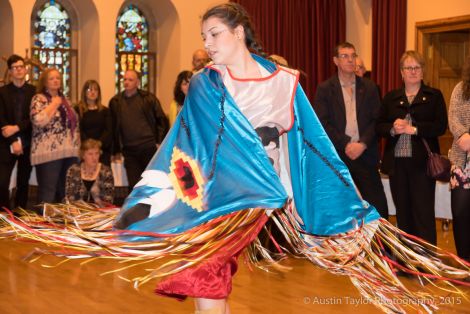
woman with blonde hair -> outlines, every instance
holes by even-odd
[[[376,126],[378,134],[387,140],[381,167],[382,172],[389,175],[391,192],[395,204],[398,227],[406,232],[424,239],[432,244],[436,244],[436,230],[434,205],[436,180],[426,174],[428,155],[425,142],[433,152],[440,153],[438,137],[446,132],[447,124],[447,118],[446,105],[441,91],[426,85],[422,82],[425,64],[423,57],[416,51],[406,51],[400,59],[400,69],[404,83],[403,87],[385,94],[380,116]]]
[[[99,162],[101,151],[101,142],[93,139],[88,139],[82,142],[80,149],[81,164],[74,164],[68,169],[66,179],[66,201],[73,201],[81,200],[86,202],[95,203],[102,207],[112,204],[113,200],[114,186],[114,181],[111,169],[107,166]]]
[[[76,111],[78,112],[80,119],[80,133],[82,141],[89,139],[99,140],[102,144],[102,153],[99,161],[104,164],[110,166],[111,159],[112,125],[111,117],[109,109],[102,104],[101,97],[101,91],[99,83],[94,80],[89,80],[84,83],[82,90],[80,101],[76,107]]]
[[[41,73],[37,89],[37,93],[32,100],[30,114],[32,125],[31,164],[36,167],[36,174],[38,182],[38,194],[39,202],[57,202],[62,201],[65,195],[65,180],[66,172],[71,165],[77,163],[78,159],[80,142],[80,135],[78,118],[70,102],[62,92],[62,76],[58,69],[54,68],[48,68]]]

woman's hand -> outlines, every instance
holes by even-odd
[[[401,119],[396,119],[393,124],[393,127],[395,134],[401,134],[406,133],[406,129],[410,126],[407,120]]]
[[[2,130],[2,135],[6,138],[11,136],[18,132],[19,132],[19,127],[16,125],[7,125],[3,127],[2,126],[1,132]]]
[[[464,133],[456,142],[456,143],[459,147],[460,148],[465,151],[470,152],[470,134],[468,133]]]
[[[59,96],[53,96],[50,103],[56,108],[57,108],[61,105],[62,101],[62,98]]]

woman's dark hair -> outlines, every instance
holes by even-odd
[[[181,84],[185,81],[189,82],[193,74],[191,71],[183,71],[178,74],[177,79],[175,83],[173,94],[174,94],[174,99],[179,106],[183,106],[185,95],[182,91],[181,88]]]
[[[462,91],[462,96],[463,100],[467,101],[470,100],[470,55],[466,57],[462,70],[462,78],[463,82]]]
[[[236,28],[239,24],[243,27],[245,35],[245,43],[248,49],[261,56],[265,56],[265,53],[263,53],[262,48],[255,34],[255,31],[250,17],[244,8],[240,5],[236,3],[231,2],[215,6],[210,9],[206,11],[202,18],[203,22],[212,17],[218,18],[232,30]]]
[[[101,91],[99,83],[95,80],[87,80],[84,84],[82,88],[80,101],[78,105],[79,113],[80,117],[83,117],[83,115],[88,109],[87,98],[86,94],[88,89],[91,88],[96,88],[98,92],[98,97],[96,101],[96,104],[98,108],[98,110],[102,110],[103,106],[101,100]]]
[[[7,63],[8,69],[11,69],[12,64],[13,64],[19,61],[25,62],[24,58],[21,57],[21,56],[14,54],[7,59]]]

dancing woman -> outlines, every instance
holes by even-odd
[[[431,273],[432,278],[447,279],[448,288],[458,293],[452,283],[469,276],[469,265],[458,259],[460,269],[448,267],[437,257],[447,256],[436,248],[401,232],[380,217],[376,210],[359,197],[347,168],[341,161],[314,113],[298,81],[298,72],[272,63],[263,58],[248,15],[242,7],[232,2],[210,8],[202,17],[202,35],[206,49],[213,62],[192,77],[185,103],[172,128],[125,203],[114,224],[114,230],[108,233],[54,230],[42,234],[49,244],[62,247],[61,232],[66,235],[67,256],[73,255],[74,248],[80,256],[101,256],[138,263],[160,262],[147,275],[133,278],[136,285],[158,277],[165,277],[157,286],[156,293],[180,299],[195,298],[196,313],[230,313],[226,302],[231,290],[231,280],[237,268],[237,258],[245,248],[258,250],[259,255],[250,253],[251,261],[260,255],[271,261],[269,252],[262,248],[256,237],[268,219],[274,219],[295,253],[336,274],[347,275],[364,296],[384,311],[403,311],[401,304],[415,304],[428,310],[434,306],[419,301],[424,295],[409,291],[395,276],[391,267],[399,267],[425,278]],[[386,256],[386,252],[393,253],[395,259],[407,261],[403,265]],[[64,249],[53,254],[64,256]],[[394,302],[394,298],[407,299],[401,302]],[[75,247],[72,237],[78,235]],[[34,232],[35,240],[41,236]]]

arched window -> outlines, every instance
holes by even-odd
[[[76,61],[76,50],[71,49],[71,23],[68,12],[60,4],[54,0],[50,0],[37,10],[36,14],[33,18],[33,35],[34,39],[32,51],[32,56],[46,67],[57,67],[63,76],[64,95],[71,96],[72,75],[72,55]],[[37,81],[41,72],[38,66],[33,69],[33,81]]]
[[[116,92],[123,91],[123,85],[122,78],[126,70],[135,70],[141,74],[141,84],[140,88],[144,90],[153,91],[153,79],[152,75],[155,71],[154,67],[155,53],[149,52],[149,26],[146,18],[139,8],[132,4],[124,7],[117,19],[116,34],[116,61],[115,65],[116,73]]]

